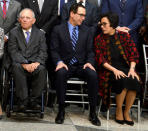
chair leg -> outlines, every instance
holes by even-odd
[[[107,120],[109,120],[109,108],[107,111]]]
[[[100,101],[99,107],[97,113],[98,116],[99,114],[101,109],[102,103],[102,98]]]
[[[141,113],[140,104],[140,100],[138,100],[138,115],[137,113],[138,117],[137,115],[138,121],[139,124],[141,120],[140,117]]]
[[[82,102],[83,108],[83,113],[85,111],[85,107],[84,100],[84,96],[82,95],[82,100],[83,104]],[[84,94],[83,85],[81,85],[81,94],[83,94]]]

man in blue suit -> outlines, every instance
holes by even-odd
[[[119,18],[119,25],[117,29],[118,30],[130,33],[132,38],[137,45],[138,47],[138,29],[141,25],[143,20],[143,11],[142,0],[104,0],[102,4],[102,13],[103,13],[111,11],[118,14]]]
[[[64,122],[65,112],[65,102],[66,82],[68,78],[74,75],[75,76],[83,78],[87,81],[88,92],[90,108],[89,120],[90,120],[92,124],[99,126],[101,125],[100,121],[97,117],[96,112],[96,107],[98,87],[98,79],[95,68],[94,67],[95,61],[94,56],[95,58],[95,55],[93,51],[93,40],[88,27],[84,25],[81,25],[85,18],[86,14],[86,12],[85,7],[81,4],[73,4],[70,8],[70,15],[69,20],[55,27],[52,33],[51,38],[51,42],[50,46],[52,59],[55,65],[56,78],[55,80],[57,95],[59,106],[59,111],[57,116],[55,120],[56,123],[61,124]]]

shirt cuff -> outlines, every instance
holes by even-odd
[[[61,60],[57,62],[57,65],[61,62],[65,63]]]

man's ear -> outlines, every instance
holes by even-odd
[[[18,22],[20,23],[20,18],[18,18]]]
[[[36,21],[36,20],[34,17],[33,21],[33,25]]]

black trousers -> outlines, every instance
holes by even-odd
[[[56,72],[56,79],[55,83],[56,85],[56,89],[58,101],[59,104],[64,105],[66,89],[67,87],[67,79],[72,76],[76,76],[82,78],[83,78],[87,81],[88,93],[89,100],[90,106],[96,106],[97,101],[98,87],[98,80],[97,73],[89,68],[83,69],[83,66],[68,66],[69,70],[68,71],[64,68],[61,69]]]
[[[14,79],[15,84],[16,92],[17,97],[21,99],[19,100],[26,100],[24,99],[28,98],[28,78],[30,78],[30,83],[32,91],[31,96],[32,97],[36,98],[40,96],[41,96],[42,91],[45,87],[46,83],[47,72],[44,66],[40,65],[38,67],[34,72],[30,73],[23,69],[24,68],[20,65],[22,64],[16,64],[12,66],[12,71]]]

